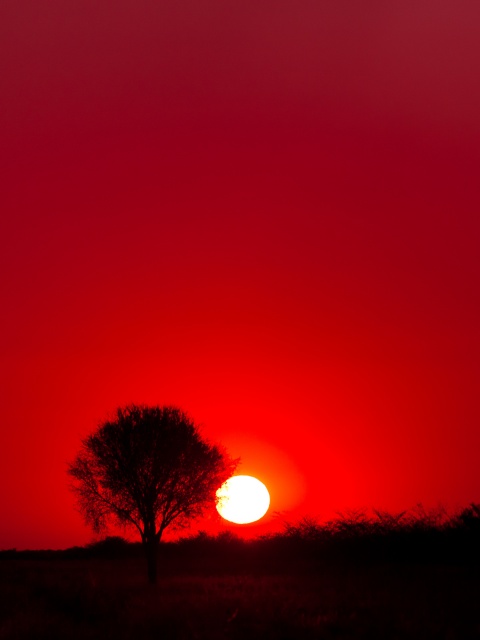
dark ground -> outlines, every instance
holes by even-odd
[[[334,570],[330,567],[322,573],[243,572],[210,574],[196,571],[163,574],[155,587],[146,584],[144,562],[136,558],[107,559],[3,560],[0,569],[0,638],[72,639],[81,638],[165,638],[169,639],[264,638],[386,639],[403,638],[463,640],[480,637],[480,575],[478,568],[428,565],[383,565]]]
[[[399,638],[461,640],[480,639],[480,538],[476,521],[453,527],[391,527],[387,532],[369,529],[365,534],[355,525],[353,533],[337,532],[333,536],[307,523],[276,538],[248,543],[229,537],[211,539],[205,536],[179,543],[162,545],[159,564],[160,574],[157,586],[147,585],[145,563],[139,547],[114,538],[88,548],[56,552],[0,552],[0,638],[61,640],[101,638],[122,639],[210,640],[223,639],[343,639],[394,640]]]
[[[28,560],[6,560],[1,565],[0,638],[76,639],[85,638],[165,638],[169,639],[264,638],[323,638],[327,639],[354,638],[377,639],[414,638],[438,638],[466,640],[480,637],[480,583],[478,571],[463,567],[431,566],[383,566],[328,572],[319,575],[230,573],[211,575],[192,573],[162,576],[154,588],[146,584],[143,564],[133,559],[112,560],[89,559],[40,561]]]

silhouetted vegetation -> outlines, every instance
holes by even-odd
[[[478,604],[480,596],[480,506],[473,504],[451,518],[441,511],[427,513],[422,510],[399,514],[350,512],[324,524],[308,518],[294,524],[287,522],[281,532],[247,542],[228,532],[213,537],[204,533],[160,545],[161,576],[155,589],[145,588],[143,576],[143,551],[141,543],[130,543],[119,537],[108,537],[85,546],[59,551],[23,551],[7,550],[0,552],[0,638],[30,639],[140,638],[261,640],[276,639],[410,639],[449,638],[463,640],[478,638],[480,619]]]
[[[174,407],[151,407],[131,405],[117,410],[115,418],[104,422],[95,432],[83,441],[81,450],[68,470],[73,480],[72,490],[77,494],[79,507],[86,521],[97,532],[106,530],[111,523],[125,527],[131,527],[139,534],[146,554],[149,581],[155,583],[157,575],[157,554],[159,541],[167,527],[181,526],[202,514],[207,505],[214,504],[216,490],[233,472],[235,464],[224,451],[202,439],[195,425],[186,414]]]
[[[328,565],[354,565],[386,563],[393,564],[480,564],[480,505],[472,504],[457,514],[450,516],[442,510],[427,512],[420,507],[413,511],[391,514],[374,510],[370,515],[362,511],[348,512],[329,522],[321,523],[311,518],[305,518],[295,523],[285,522],[280,531],[254,539],[243,539],[228,530],[214,536],[202,531],[195,535],[161,543],[159,556],[164,570],[170,572],[195,571],[211,573],[230,571],[279,571],[316,572]],[[0,551],[0,558],[47,559],[136,559],[144,553],[142,543],[130,542],[119,536],[108,536],[82,547],[75,547],[63,550],[34,550],[18,551],[14,549]]]

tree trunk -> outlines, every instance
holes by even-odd
[[[147,539],[144,544],[145,548],[147,563],[148,579],[150,584],[155,584],[157,580],[158,551],[158,541],[155,536],[150,539]]]

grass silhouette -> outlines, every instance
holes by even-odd
[[[204,533],[160,546],[160,580],[156,586],[146,584],[142,548],[118,538],[109,538],[86,547],[57,551],[0,551],[0,638],[80,639],[91,638],[244,639],[376,638],[380,639],[411,638],[478,638],[480,630],[480,525],[480,508],[473,504],[455,517],[421,511],[394,515],[373,512],[370,516],[360,512],[346,514],[324,525],[309,519],[286,525],[281,533],[248,542],[227,533],[213,538]]]

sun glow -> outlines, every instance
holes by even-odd
[[[255,477],[244,475],[230,477],[217,491],[217,502],[216,507],[218,512],[224,519],[237,524],[247,524],[257,521],[265,515],[270,505],[270,495],[265,485]]]

